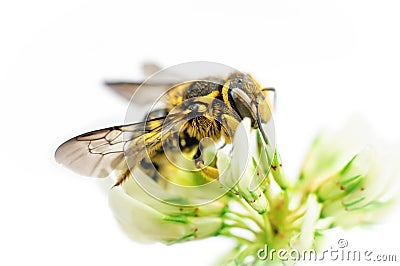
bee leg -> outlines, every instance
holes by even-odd
[[[204,163],[204,159],[202,157],[202,151],[204,150],[203,143],[200,142],[197,148],[197,150],[193,157],[194,163],[195,161],[195,167],[200,170],[199,171],[205,180],[208,182],[212,181],[219,178],[219,173],[217,168],[213,166],[207,165]]]
[[[141,170],[148,176],[152,178],[153,180],[157,182],[158,178],[157,174],[158,172],[158,165],[155,163],[149,160],[143,159],[140,163]]]
[[[217,168],[212,166],[209,166],[205,165],[203,160],[202,159],[198,159],[194,162],[196,162],[196,166],[199,170],[200,168],[200,172],[205,179],[209,182],[219,178],[219,172]]]

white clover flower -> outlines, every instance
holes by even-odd
[[[239,125],[236,130],[233,141],[232,149],[229,153],[224,150],[219,150],[217,154],[217,165],[220,175],[219,180],[226,188],[231,189],[246,200],[259,214],[266,212],[268,206],[266,198],[261,187],[257,187],[257,176],[261,175],[260,170],[255,159],[258,156],[252,156],[256,153],[255,144],[255,138],[251,138],[250,129],[250,120],[246,117]]]
[[[278,262],[277,257],[272,261],[262,261],[257,256],[259,249],[265,246],[276,249],[296,249],[300,252],[306,249],[318,247],[320,237],[324,231],[336,226],[348,228],[367,223],[373,223],[382,218],[399,199],[400,185],[397,181],[399,173],[399,152],[395,147],[389,148],[380,144],[374,146],[363,133],[371,131],[359,126],[348,127],[342,132],[320,134],[312,146],[305,161],[298,180],[291,183],[283,170],[280,155],[275,151],[273,158],[269,158],[266,149],[260,149],[261,143],[257,137],[256,130],[251,129],[250,121],[246,118],[238,125],[232,143],[216,151],[207,151],[212,158],[216,154],[216,166],[219,176],[215,186],[192,193],[181,189],[164,187],[145,175],[139,168],[135,170],[134,175],[144,177],[147,187],[157,194],[158,198],[149,195],[132,177],[120,187],[114,187],[109,194],[110,205],[117,219],[126,233],[136,241],[173,243],[221,235],[234,239],[238,244],[224,259],[226,265],[266,265]],[[195,203],[222,187],[226,194],[209,203],[195,206],[171,204],[167,202]],[[355,131],[358,127],[362,131]]]
[[[322,203],[321,218],[331,217],[331,226],[350,227],[364,223],[371,223],[379,221],[382,217],[383,209],[398,200],[399,184],[395,182],[399,176],[399,168],[398,163],[400,156],[398,150],[379,142],[372,137],[366,138],[365,135],[371,135],[371,130],[365,126],[360,126],[360,122],[352,122],[358,126],[347,126],[343,132],[322,134],[315,141],[304,164],[301,175],[301,182],[305,189],[316,194],[321,205]],[[377,212],[381,215],[370,215]]]
[[[335,173],[338,169],[342,167],[361,150],[367,145],[372,144],[374,137],[371,130],[361,119],[353,118],[341,130],[325,130],[319,133],[317,137],[315,138],[303,163],[299,179],[303,182],[308,182],[311,178],[314,184],[315,183]]]
[[[170,243],[203,238],[216,235],[223,226],[224,222],[222,216],[227,206],[223,200],[217,201],[201,206],[186,206],[172,205],[155,198],[144,191],[136,182],[132,177],[121,186],[112,188],[109,193],[109,202],[112,209],[123,230],[133,239],[140,242],[161,242]],[[164,190],[154,182],[153,185],[162,190],[159,195],[172,198],[177,197],[175,193]]]
[[[313,245],[317,222],[320,216],[320,207],[314,194],[310,194],[305,205],[306,210],[304,215],[299,234],[292,238],[290,246],[300,251],[310,248]]]
[[[317,193],[323,205],[322,214],[323,217],[332,217],[332,224],[348,228],[360,224],[378,222],[383,216],[384,205],[390,205],[399,199],[398,192],[400,192],[398,184],[393,183],[398,175],[399,166],[389,160],[392,158],[385,155],[383,151],[376,147],[367,146],[350,160],[343,168],[326,180],[327,181],[318,188]],[[379,215],[370,215],[374,213],[379,213]]]

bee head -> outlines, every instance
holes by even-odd
[[[254,128],[259,128],[267,144],[268,142],[263,127],[271,118],[271,112],[270,105],[267,98],[263,94],[261,90],[263,88],[252,77],[241,73],[235,73],[230,76],[225,84],[226,96],[224,97],[235,112],[242,118],[247,117],[251,119],[253,129]]]

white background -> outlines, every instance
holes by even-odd
[[[289,173],[295,175],[311,139],[321,127],[339,128],[354,112],[360,114],[371,124],[378,135],[389,141],[399,141],[400,128],[398,124],[400,75],[399,1],[322,1],[318,0],[286,1],[88,1],[32,1],[23,0],[0,2],[0,83],[2,94],[0,101],[1,129],[0,244],[0,265],[141,265],[145,263],[153,265],[187,265],[189,258],[192,265],[208,265],[232,244],[228,241],[213,239],[173,246],[137,244],[122,234],[109,209],[106,194],[96,180],[79,176],[56,164],[52,156],[57,146],[70,137],[86,131],[122,123],[128,103],[101,85],[104,78],[134,78],[140,76],[140,63],[150,60],[166,66],[194,60],[205,60],[219,62],[254,74],[265,86],[274,86],[278,91],[278,110],[276,118],[278,145]],[[398,234],[399,209],[386,225],[379,225],[365,231],[347,232],[336,235],[328,245],[335,246],[336,238],[346,238],[354,248],[364,247],[398,253]]]

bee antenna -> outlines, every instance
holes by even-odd
[[[275,88],[271,87],[265,87],[267,88],[262,88],[262,90],[260,91],[265,92],[273,92],[274,96],[273,94],[273,107],[274,111],[276,109],[277,95]]]

